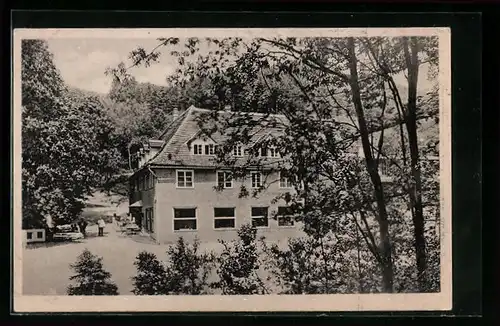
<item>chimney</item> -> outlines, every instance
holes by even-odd
[[[179,112],[177,108],[173,108],[172,112],[172,116],[173,120],[176,120],[178,117],[179,116]]]

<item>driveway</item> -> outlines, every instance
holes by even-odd
[[[112,274],[113,281],[117,284],[120,294],[131,295],[132,284],[131,277],[137,273],[134,265],[135,257],[143,250],[156,254],[161,260],[165,260],[167,245],[156,245],[148,239],[140,236],[129,237],[118,232],[113,225],[107,225],[104,237],[97,237],[97,226],[88,226],[88,238],[78,242],[70,242],[47,244],[39,244],[25,248],[23,252],[23,294],[28,295],[65,295],[67,287],[70,283],[69,277],[74,274],[69,265],[75,262],[79,254],[86,248],[94,254],[103,257],[104,268]],[[202,249],[217,249],[218,243],[213,244],[203,244]]]

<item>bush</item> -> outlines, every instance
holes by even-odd
[[[311,242],[313,239],[305,239],[299,238],[297,239],[289,239],[287,250],[282,250],[275,244],[268,246],[263,242],[264,251],[267,254],[266,267],[275,278],[278,285],[284,289],[284,293],[289,294],[307,294],[318,293],[318,289],[314,284],[314,277],[312,270],[311,259],[314,253],[314,248]]]
[[[149,295],[168,294],[168,287],[169,289],[168,281],[166,277],[166,271],[164,267],[154,254],[143,251],[144,252],[139,253],[134,264],[137,269],[137,275],[133,277],[132,276],[134,288],[132,291],[135,295]]]
[[[266,255],[265,266],[275,281],[282,289],[282,293],[289,294],[321,294],[344,293],[351,293],[355,292],[352,285],[354,280],[351,274],[352,267],[350,263],[349,253],[343,241],[338,239],[334,239],[331,234],[322,238],[315,238],[308,236],[301,238],[295,238],[289,239],[287,248],[282,249],[276,244],[267,245],[263,241],[263,249]]]
[[[189,244],[180,236],[175,245],[171,245],[167,250],[167,261],[164,266],[153,253],[142,252],[137,256],[135,264],[137,268],[137,275],[133,277],[134,286],[133,293],[139,295],[162,295],[183,294],[190,295],[207,294],[209,289],[208,278],[213,268],[214,259],[214,255],[210,253],[199,253],[199,240],[195,239],[193,244]]]
[[[118,289],[115,283],[111,281],[111,274],[103,268],[102,258],[92,254],[88,249],[85,249],[78,258],[76,263],[69,266],[75,271],[76,275],[70,277],[70,281],[76,281],[76,285],[71,285],[67,287],[67,295],[118,295]]]
[[[217,288],[221,290],[222,294],[237,295],[262,294],[269,292],[257,273],[259,266],[256,238],[256,229],[248,225],[243,225],[238,231],[238,235],[239,239],[229,243],[219,240],[224,247],[223,251],[217,259],[218,266],[217,273],[219,277],[219,281],[211,284],[212,288]]]
[[[168,292],[171,294],[187,294],[191,295],[206,294],[208,290],[208,278],[212,270],[215,256],[211,253],[199,253],[199,247],[200,243],[197,237],[192,244],[187,243],[182,237],[180,237],[175,245],[169,247],[167,251],[168,257],[168,261],[166,269],[166,276],[168,280]]]

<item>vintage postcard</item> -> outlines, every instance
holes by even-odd
[[[14,222],[13,235],[13,308],[15,312],[135,312],[180,311],[200,312],[399,311],[450,310],[452,298],[450,28],[246,29],[191,29],[15,29],[13,37]]]

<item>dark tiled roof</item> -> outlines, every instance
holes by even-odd
[[[287,125],[287,119],[282,115],[269,115],[257,113],[246,113],[227,111],[214,111],[198,108],[191,106],[176,119],[170,123],[158,139],[164,142],[163,146],[156,155],[149,160],[148,165],[159,166],[208,167],[216,167],[215,157],[204,155],[193,155],[189,147],[190,141],[202,135],[200,125],[201,120],[204,129],[210,129],[212,122],[216,124],[217,117],[222,117],[221,121],[227,120],[242,119],[248,128],[249,123],[255,122],[255,127],[252,131],[252,136],[249,142],[250,146],[269,135],[276,136],[280,134],[282,129]],[[217,133],[210,133],[208,136],[217,143],[222,143],[230,137],[231,132],[238,133],[238,130],[233,130],[229,127],[224,130],[224,135]],[[390,143],[392,139],[398,138],[399,132],[399,127],[392,127],[384,131],[384,138],[388,139],[383,143]],[[236,160],[235,165],[248,165],[247,157]],[[355,145],[347,150],[352,153],[357,153],[361,148]],[[351,121],[344,117],[336,117],[335,120],[344,123],[348,123]],[[372,136],[375,144],[381,132],[375,132]],[[262,127],[263,121],[268,123],[268,126]],[[277,159],[267,159],[271,163]]]
[[[228,119],[234,121],[240,117],[246,121],[249,119],[255,121],[266,121],[270,123],[269,127],[262,128],[261,126],[255,128],[251,142],[252,143],[266,135],[278,135],[281,129],[278,125],[284,126],[285,120],[284,116],[280,115],[269,115],[254,113],[240,113],[228,111],[218,111],[216,112],[192,106],[182,113],[176,120],[171,122],[164,132],[160,135],[159,139],[166,142],[160,151],[147,163],[151,165],[163,165],[201,167],[212,167],[216,166],[215,158],[211,156],[201,155],[193,155],[189,147],[189,141],[200,134],[200,121],[203,121],[203,128],[208,129],[212,126],[209,121],[215,121],[216,116],[222,117],[222,121]],[[210,134],[210,138],[217,142],[222,142],[229,137],[216,132]],[[232,130],[226,129],[224,133],[226,134]],[[237,163],[243,163],[241,159]]]

